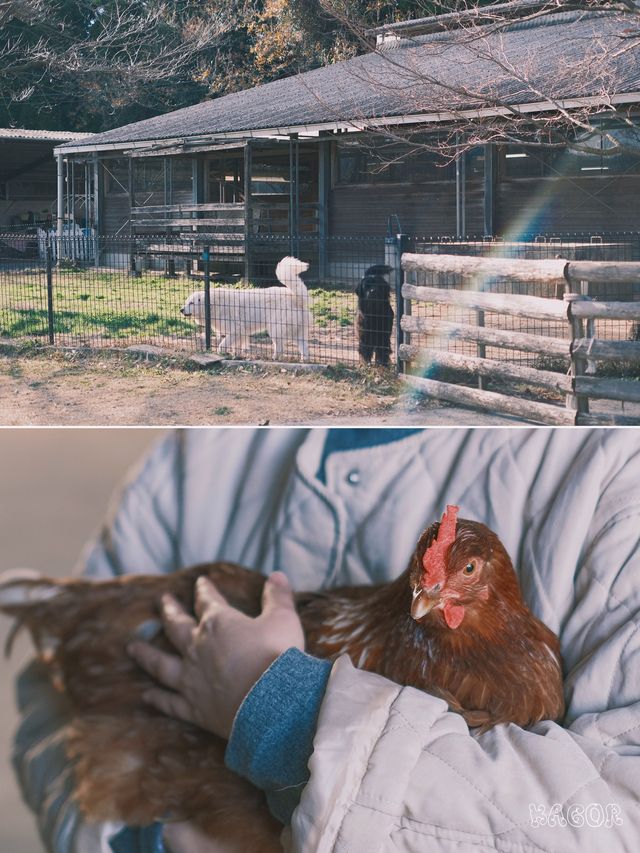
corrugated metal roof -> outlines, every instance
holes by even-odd
[[[88,134],[58,131],[37,130],[33,130],[17,128],[0,128],[0,139],[43,141],[62,142],[72,141],[87,138]]]
[[[178,139],[219,134],[244,134],[272,128],[291,129],[331,123],[364,122],[368,120],[490,106],[496,103],[521,104],[538,103],[551,96],[562,99],[597,96],[602,91],[619,94],[640,91],[640,64],[638,60],[640,36],[623,32],[638,22],[619,12],[564,12],[479,36],[477,29],[465,36],[464,31],[438,33],[404,40],[380,52],[375,52],[95,135],[86,141],[86,146],[115,145],[163,139]],[[456,102],[456,92],[466,91],[465,98]],[[581,65],[581,75],[575,75],[575,66]]]

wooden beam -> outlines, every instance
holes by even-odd
[[[163,213],[168,212],[172,213],[185,214],[192,212],[223,212],[228,215],[236,213],[243,216],[245,208],[244,203],[196,203],[192,204],[160,205],[152,205],[134,206],[131,213]]]
[[[605,319],[635,321],[640,321],[640,302],[605,302],[585,300],[577,300],[571,305],[570,312],[571,316],[586,319],[595,319],[600,318]]]
[[[406,316],[402,317],[402,329],[409,332],[425,332],[436,337],[455,340],[464,340],[498,347],[543,354],[548,356],[569,357],[570,341],[557,338],[511,331],[494,329],[487,327],[478,327],[461,323],[450,322],[416,316]]]
[[[412,254],[407,253],[403,255],[402,263],[404,271],[450,273],[469,278],[482,278],[486,279],[497,278],[521,282],[537,282],[564,286],[566,282],[565,275],[566,260],[558,259],[543,260],[490,258],[454,255]]]
[[[511,316],[525,317],[555,321],[567,321],[567,307],[562,301],[539,297],[508,294],[491,293],[479,291],[438,288],[404,284],[402,290],[403,297],[421,302],[458,306],[470,309],[478,309]]]
[[[574,284],[579,285],[583,280],[591,284],[600,283],[635,283],[640,284],[640,262],[581,261],[576,263],[572,261],[567,266],[566,274],[567,280]]]
[[[549,404],[526,400],[497,393],[450,384],[408,374],[404,374],[400,377],[412,387],[432,398],[497,414],[497,413],[542,424],[563,425],[573,425],[575,421],[575,414],[563,408]]]
[[[577,376],[574,381],[574,387],[576,392],[595,399],[606,399],[627,402],[640,403],[640,381],[629,379],[618,379],[593,376]]]
[[[574,340],[571,347],[572,354],[593,360],[608,361],[629,361],[636,362],[640,361],[640,341],[612,341],[593,338],[583,338]]]
[[[576,424],[582,426],[636,426],[640,425],[640,418],[631,416],[620,415],[612,413],[590,413],[576,415]]]
[[[497,379],[505,379],[514,380],[564,393],[572,390],[571,378],[564,374],[523,366],[515,363],[483,358],[445,351],[429,349],[412,344],[402,344],[399,349],[399,359],[407,361],[417,361],[425,365],[465,371],[481,376]]]
[[[220,220],[213,218],[193,219],[195,218],[148,218],[137,215],[134,220],[134,224],[141,227],[145,227],[160,226],[164,227],[213,226],[234,226],[243,229],[238,232],[238,236],[244,239],[244,220],[240,219],[231,221],[227,220]]]

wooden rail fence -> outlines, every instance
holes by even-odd
[[[589,411],[589,399],[640,403],[640,382],[631,379],[597,375],[597,365],[624,362],[640,366],[640,342],[635,340],[611,340],[595,338],[595,319],[618,320],[640,324],[640,302],[595,301],[588,296],[589,283],[640,283],[640,262],[568,262],[562,259],[546,260],[503,259],[449,255],[402,254],[401,263],[404,274],[401,326],[402,338],[397,357],[403,368],[403,380],[422,393],[436,399],[547,424],[561,425],[640,424],[640,417]],[[487,346],[567,359],[570,366],[566,374],[484,357]],[[552,323],[557,330],[558,323],[567,323],[567,337],[560,337],[485,326],[485,313]],[[520,383],[564,395],[565,406],[483,389],[483,379],[497,379]],[[563,299],[483,291],[487,283],[498,279],[503,282],[555,285]],[[415,315],[412,309],[416,302],[476,311],[476,324]],[[406,275],[414,273],[446,273],[462,276],[463,290],[410,284]],[[422,376],[425,366],[461,371],[478,380],[477,388]],[[441,341],[465,341],[477,344],[477,355],[455,353],[442,348]],[[412,343],[412,334],[427,334],[429,345]]]

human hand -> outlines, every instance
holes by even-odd
[[[267,579],[263,592],[261,614],[255,618],[247,616],[228,604],[208,578],[202,576],[196,581],[195,610],[197,620],[189,614],[176,599],[169,595],[162,597],[162,615],[165,633],[180,655],[169,654],[138,640],[129,645],[128,651],[137,663],[164,687],[150,688],[143,696],[144,701],[166,714],[192,723],[228,739],[237,710],[252,686],[279,655],[293,646],[304,651],[304,636],[301,623],[295,610],[292,593],[285,575],[277,571]]]

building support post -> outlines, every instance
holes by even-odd
[[[253,233],[252,187],[252,148],[251,139],[247,139],[245,144],[244,153],[244,202],[245,206],[244,225],[244,240],[245,244],[244,261],[244,281],[249,283],[251,275],[251,244]]]
[[[94,240],[94,257],[95,267],[99,268],[99,241],[101,193],[100,192],[100,174],[98,154],[95,153],[93,159],[93,218]]]
[[[75,217],[76,197],[76,172],[75,168],[76,162],[74,158],[71,158],[70,202],[70,207],[69,211],[70,221],[70,231],[71,253],[72,262],[77,261],[76,254],[76,221]]]
[[[294,189],[294,165],[293,142],[293,135],[289,135],[289,243],[290,241],[289,252],[290,256],[295,255],[294,248],[294,200],[295,196]]]
[[[202,159],[197,155],[193,157],[192,166],[192,200],[194,204],[200,204],[204,202],[204,164]]]
[[[295,144],[295,239],[295,249],[296,247],[295,256],[299,258],[300,252],[299,238],[300,232],[300,168],[299,141],[296,133]]]
[[[89,162],[85,159],[83,164],[84,168],[84,230],[85,238],[88,234],[90,206],[90,177]]]
[[[496,150],[494,145],[490,143],[484,145],[484,182],[483,203],[484,237],[491,237],[495,236],[495,195],[497,176]]]
[[[133,236],[133,208],[135,207],[134,186],[133,161],[131,155],[128,160],[128,191],[130,211],[129,216],[129,240],[130,262],[130,274],[134,277],[140,277],[142,274],[142,269],[137,268],[142,265],[142,259],[139,266],[137,263]]]
[[[194,205],[199,205],[204,203],[205,199],[205,174],[204,161],[201,156],[195,155],[192,161],[192,200]],[[190,277],[193,271],[193,262],[188,257],[185,261],[186,267],[186,274]],[[197,220],[200,216],[199,211],[194,211],[191,216],[194,220],[194,226],[197,231]]]
[[[58,154],[56,158],[57,160],[57,205],[56,228],[56,251],[55,255],[58,265],[61,260],[64,226],[65,193],[64,178],[64,162],[62,154]]]
[[[319,269],[318,274],[321,281],[326,280],[328,273],[328,264],[327,241],[329,234],[329,205],[331,181],[331,139],[321,139],[319,143],[318,198],[318,218],[317,222],[319,253]]]
[[[466,236],[466,153],[462,152],[456,159],[456,236],[458,240],[463,240]]]

